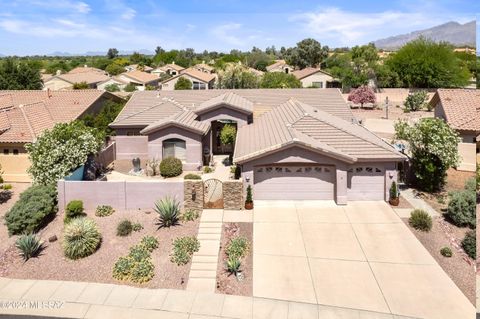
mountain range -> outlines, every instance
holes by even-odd
[[[443,41],[448,42],[455,46],[459,47],[463,46],[476,47],[476,22],[474,21],[468,22],[464,24],[459,24],[461,23],[451,21],[434,27],[422,30],[416,31],[406,34],[393,36],[374,41],[373,42],[377,48],[387,50],[397,50],[405,44],[422,36],[437,42]]]

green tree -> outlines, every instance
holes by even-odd
[[[57,124],[50,130],[46,130],[39,136],[35,142],[26,144],[26,148],[32,163],[28,171],[33,177],[34,183],[45,185],[52,184],[71,173],[74,170],[85,163],[89,154],[94,154],[98,152],[104,140],[104,135],[96,129],[87,127],[80,121],[72,121],[74,122]]]
[[[431,40],[420,38],[410,42],[404,46],[397,52],[387,59],[385,62],[393,71],[397,73],[402,81],[404,86],[420,88],[462,87],[467,84],[471,75],[467,67],[462,67],[459,59],[455,56],[452,46],[446,43],[436,43]]]
[[[114,62],[114,63],[109,64],[105,69],[105,71],[111,75],[117,75],[121,73],[125,72],[125,68],[122,66]]]
[[[108,92],[118,92],[120,91],[120,87],[115,83],[113,83],[105,86],[105,90]]]
[[[119,52],[118,51],[116,48],[110,48],[107,53],[108,60],[109,59],[113,59],[117,57],[118,57]]]
[[[411,154],[412,160],[412,168],[415,174],[416,179],[416,183],[419,188],[429,192],[437,191],[444,187],[447,169],[458,164],[459,159],[458,150],[458,144],[460,140],[457,133],[443,120],[438,118],[425,118],[411,126],[404,121],[395,122],[395,139],[405,140],[408,144],[408,149]]]
[[[298,88],[303,87],[301,83],[296,77],[291,74],[287,74],[282,72],[272,72],[266,73],[262,76],[260,83],[260,88]]]
[[[220,133],[220,139],[223,145],[231,145],[235,143],[236,135],[237,131],[235,127],[233,125],[227,124],[225,125],[224,125]]]
[[[423,90],[412,93],[410,94],[409,94],[405,100],[404,105],[406,110],[411,111],[418,111],[427,107],[427,103],[428,97],[427,92]]]
[[[289,64],[297,67],[301,69],[308,67],[314,67],[319,66],[324,59],[327,58],[329,49],[326,45],[322,47],[320,43],[314,39],[308,38],[297,43],[297,46],[289,51],[287,54],[286,59]]]
[[[85,115],[82,119],[83,123],[88,127],[94,128],[101,132],[107,136],[114,135],[115,131],[109,127],[109,124],[113,122],[125,104],[111,101],[107,101],[102,107],[98,114],[89,114]]]
[[[250,71],[244,65],[237,63],[229,63],[225,68],[225,70],[218,72],[218,80],[217,87],[224,89],[239,89],[258,88],[259,80],[257,76]]]
[[[39,70],[34,67],[28,63],[24,62],[18,62],[11,58],[7,58],[2,63],[0,60],[0,90],[39,90],[43,86]]]
[[[179,77],[179,78],[175,84],[174,89],[177,90],[191,90],[192,88],[192,82],[188,79],[184,77]]]
[[[130,83],[128,84],[124,87],[124,91],[127,92],[134,92],[136,90],[136,86],[134,84]]]
[[[74,83],[72,88],[75,90],[91,89],[90,88],[90,87],[88,83],[84,81],[82,82],[80,82]]]

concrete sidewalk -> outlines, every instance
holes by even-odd
[[[382,313],[304,303],[282,301],[270,299],[227,295],[180,290],[138,288],[122,285],[78,282],[31,280],[0,278],[0,315],[36,316],[70,318],[129,319],[137,318],[188,319],[232,318],[247,319],[294,319],[365,318],[388,319],[404,319],[409,318]]]

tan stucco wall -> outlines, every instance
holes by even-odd
[[[476,169],[476,143],[459,143],[458,147],[458,151],[461,158],[460,163],[457,168],[458,170],[463,171],[467,171],[474,172]]]
[[[300,80],[302,84],[303,87],[310,87],[312,86],[314,82],[322,82],[323,84],[321,88],[326,88],[327,84],[327,81],[331,82],[334,79],[332,77],[326,74],[319,72],[304,78]]]
[[[160,89],[169,91],[170,90],[175,90],[175,85],[180,77],[177,77],[161,84],[162,88]],[[205,83],[206,87],[206,90],[211,89],[211,88],[208,83],[201,81],[186,74],[183,74],[181,77],[187,78],[189,80],[193,83],[194,81],[196,82]]]
[[[72,84],[63,80],[56,78],[52,78],[44,83],[44,89],[58,90],[67,89],[72,87]]]
[[[3,172],[3,178],[5,182],[31,182],[31,178],[27,172],[27,170],[31,164],[27,154],[11,155],[6,155],[0,154],[0,163],[2,167]]]

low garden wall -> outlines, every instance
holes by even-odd
[[[91,181],[67,181],[61,180],[57,183],[59,211],[63,211],[68,202],[72,200],[82,200],[84,205],[85,209],[94,209],[99,205],[109,205],[118,210],[131,209],[152,209],[156,201],[166,196],[171,196],[176,198],[183,206],[184,198],[184,181],[161,182],[157,181]]]

